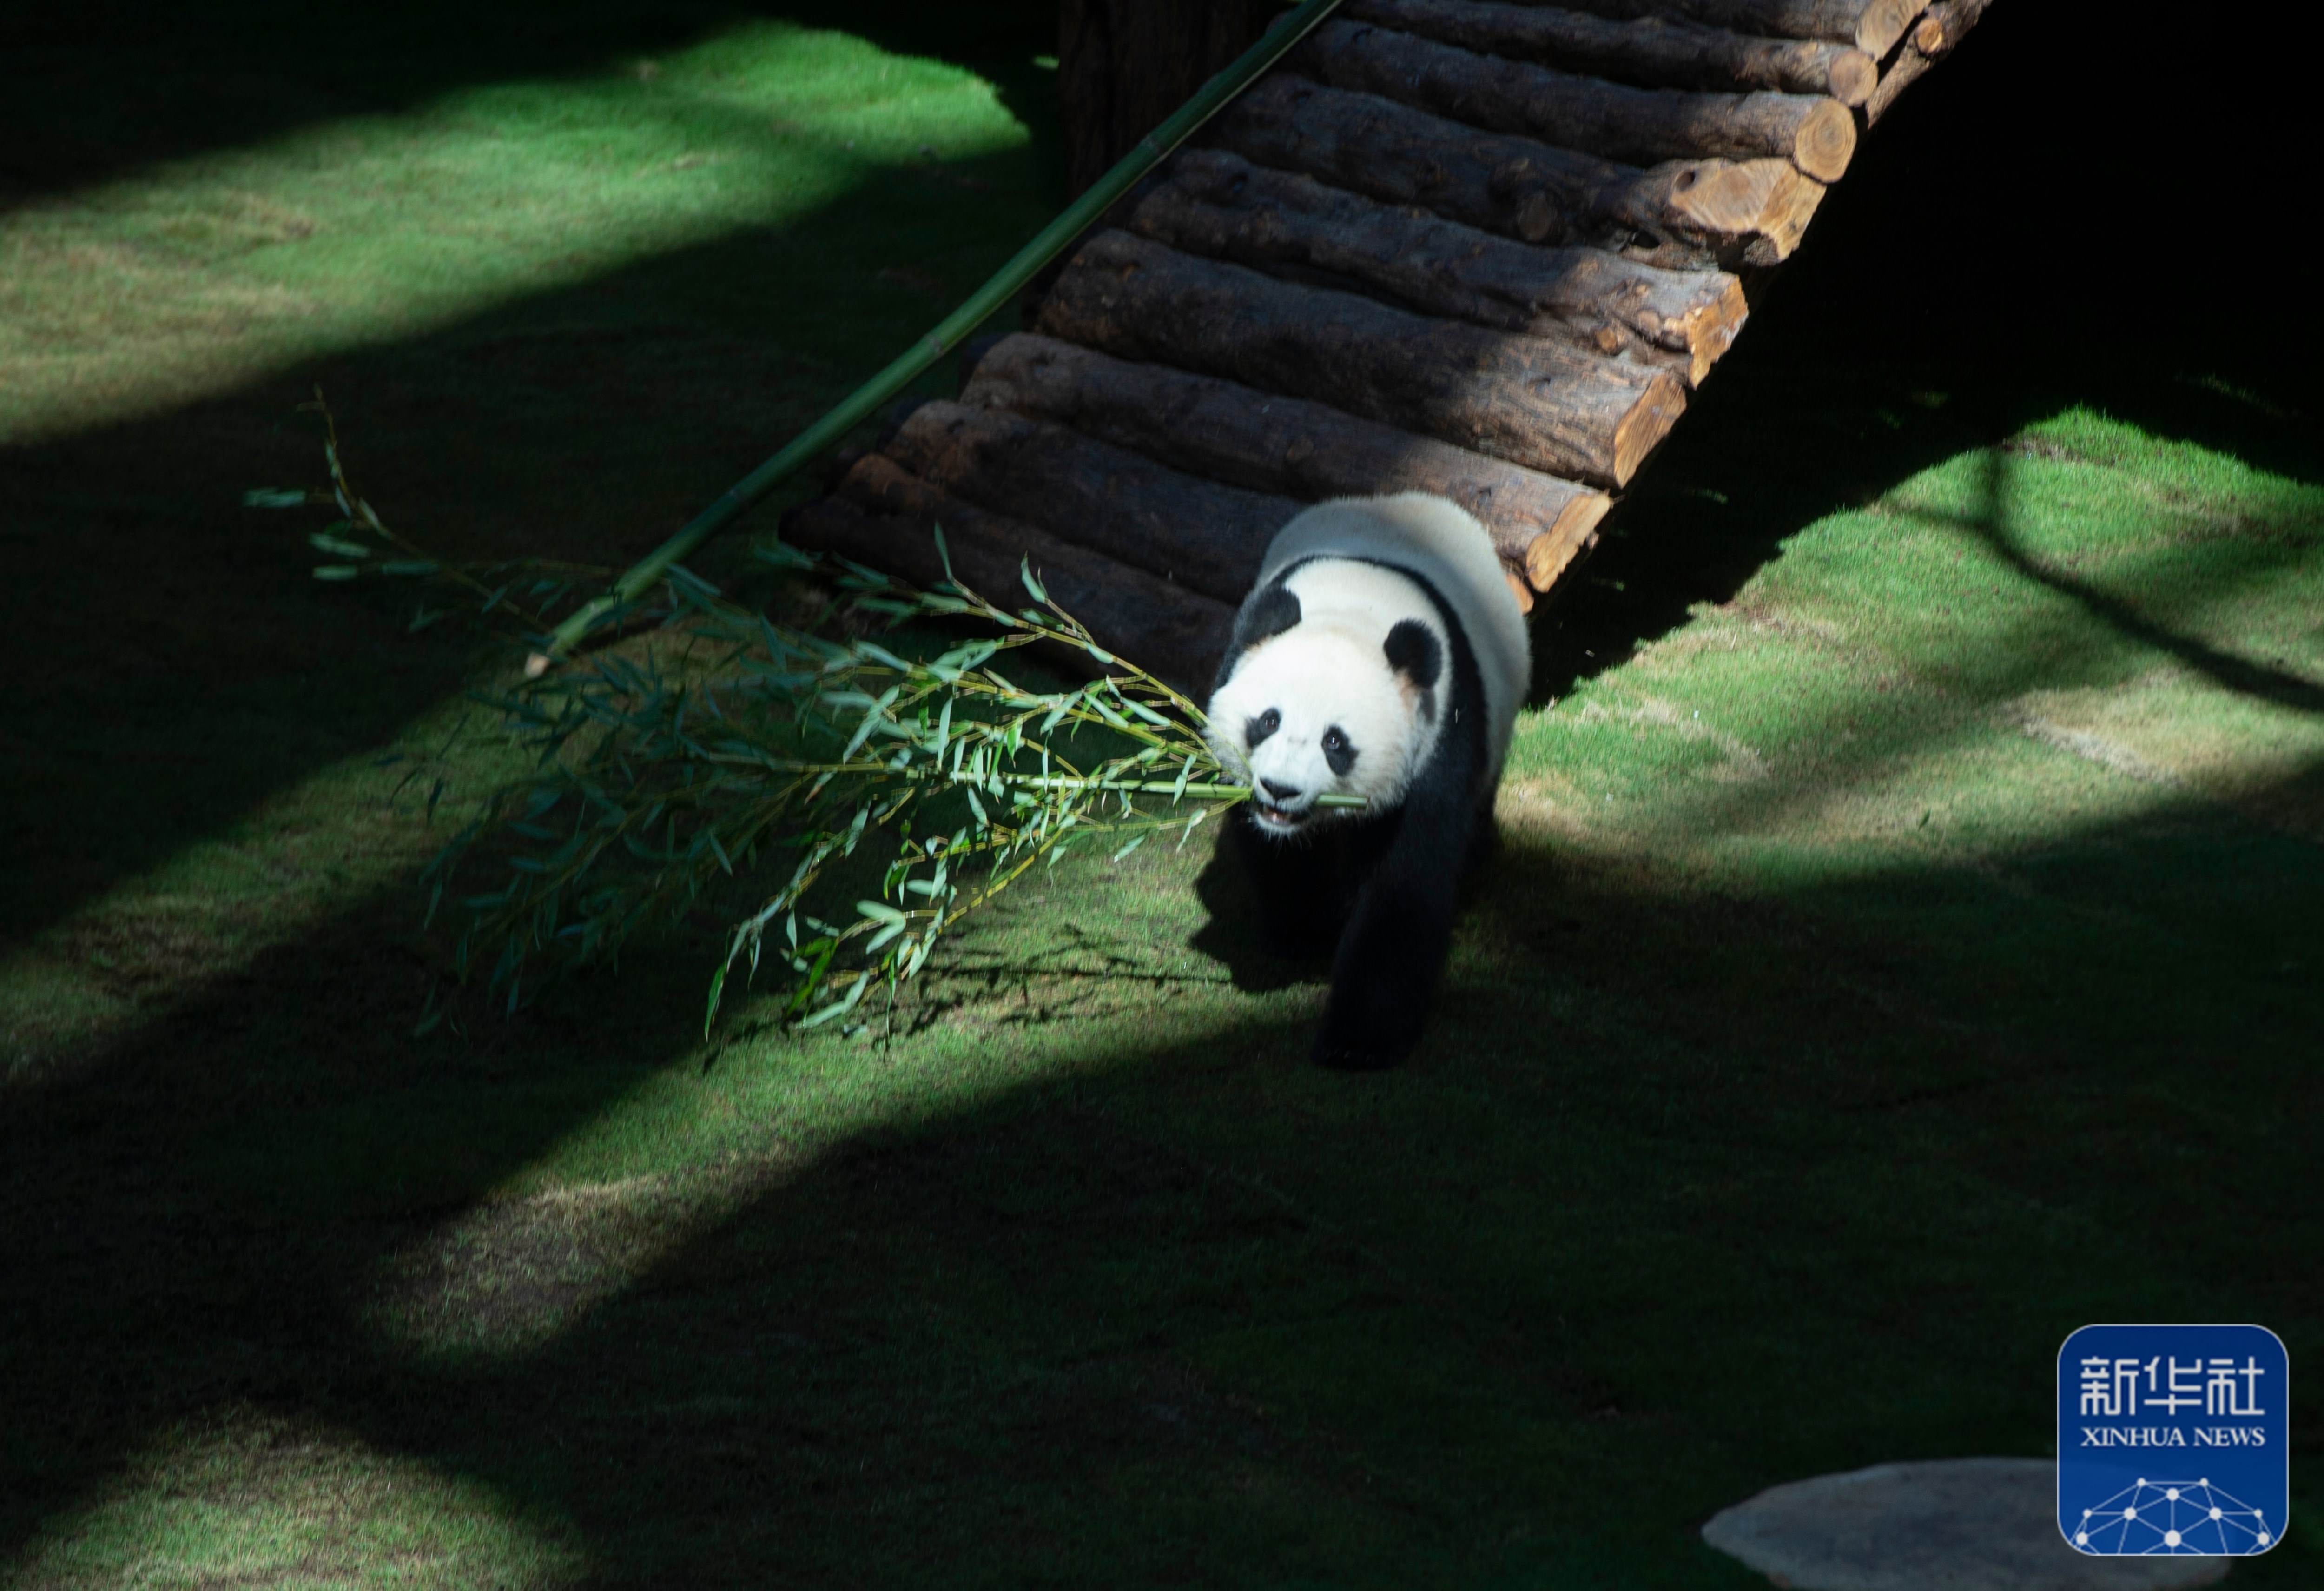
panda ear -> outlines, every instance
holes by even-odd
[[[1416,687],[1426,691],[1436,684],[1442,671],[1442,649],[1434,634],[1424,624],[1408,618],[1397,624],[1389,632],[1383,646],[1389,667],[1410,679]]]
[[[1279,580],[1247,602],[1237,618],[1231,651],[1239,652],[1301,624],[1304,613],[1297,596]]]

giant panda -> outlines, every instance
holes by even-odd
[[[1247,779],[1255,793],[1237,812],[1231,840],[1250,879],[1263,940],[1279,955],[1333,954],[1332,989],[1313,1055],[1325,1065],[1351,1069],[1394,1066],[1415,1048],[1448,946],[1460,882],[1492,843],[1492,805],[1512,729],[1531,676],[1527,628],[1488,533],[1473,516],[1443,497],[1413,492],[1320,503],[1287,522],[1268,546],[1257,583],[1240,607],[1208,702],[1206,736],[1223,763]],[[1318,807],[1323,793],[1360,795],[1362,807]]]

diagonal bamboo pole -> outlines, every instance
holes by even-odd
[[[533,672],[570,651],[603,616],[635,599],[781,483],[812,461],[966,338],[1171,152],[1330,14],[1341,0],[1305,0],[1212,79],[1026,245],[967,301],[889,365],[707,506],[673,536],[620,577],[610,590],[576,610],[551,634],[545,654],[533,658]]]

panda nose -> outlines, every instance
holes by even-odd
[[[1262,778],[1260,786],[1278,803],[1286,802],[1300,794],[1299,789]]]

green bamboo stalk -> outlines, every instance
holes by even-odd
[[[607,593],[586,604],[558,626],[549,643],[549,658],[563,657],[605,613],[632,601],[664,577],[669,567],[695,552],[777,486],[815,459],[960,343],[1175,149],[1324,19],[1341,0],[1305,0],[1213,79],[1025,246],[967,301],[889,365],[710,504],[669,540],[624,573]]]
[[[1214,782],[1189,783],[1182,788],[1170,781],[1106,781],[1071,777],[1003,774],[993,775],[1000,782],[1039,789],[1082,789],[1137,793],[1159,793],[1200,800],[1223,798],[1240,800],[1251,795],[1250,786]],[[1322,807],[1351,808],[1368,805],[1366,798],[1359,795],[1327,793],[1316,797],[1315,804]],[[952,780],[956,783],[981,783],[962,775]]]

